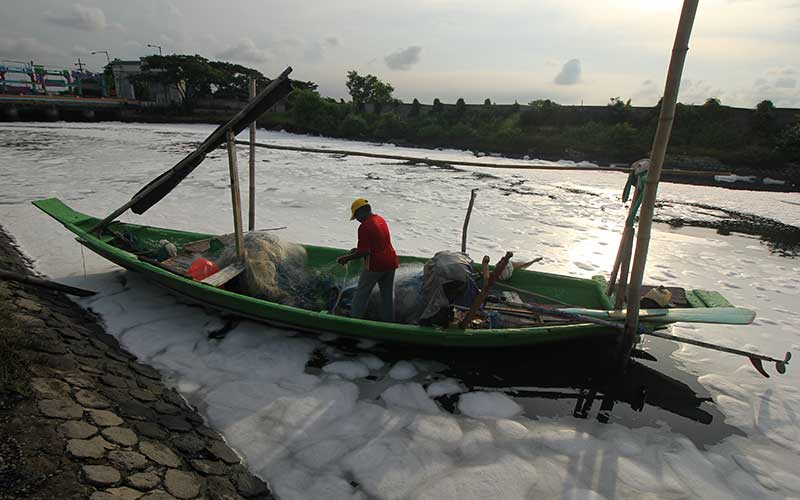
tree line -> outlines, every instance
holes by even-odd
[[[660,102],[651,108],[636,108],[617,97],[611,98],[604,109],[564,106],[547,99],[533,101],[524,107],[519,105],[497,106],[488,98],[479,106],[468,106],[461,97],[452,105],[445,105],[437,98],[430,107],[423,107],[416,98],[407,106],[392,97],[393,87],[371,75],[363,77],[350,70],[345,81],[353,101],[345,102],[323,97],[314,89],[297,89],[289,96],[289,111],[282,116],[266,116],[267,125],[308,133],[350,139],[384,141],[428,147],[448,147],[539,158],[629,162],[649,155],[660,110]],[[800,116],[789,126],[780,126],[772,101],[763,100],[745,121],[716,98],[710,98],[701,106],[679,104],[670,142],[670,154],[714,158],[727,165],[767,168],[800,162]]]
[[[345,84],[351,98],[349,102],[322,96],[313,82],[292,81],[294,89],[289,96],[287,112],[265,114],[259,121],[262,126],[348,139],[383,141],[427,147],[446,147],[552,159],[594,160],[604,162],[630,162],[649,155],[660,109],[660,102],[652,108],[637,108],[615,96],[600,113],[577,106],[563,106],[548,99],[532,101],[527,105],[497,106],[488,98],[479,106],[468,106],[461,97],[451,106],[436,98],[431,106],[422,106],[416,98],[407,106],[393,96],[394,86],[373,75],[348,71]],[[777,120],[775,107],[768,99],[759,103],[746,121],[714,97],[699,106],[678,104],[669,149],[670,154],[714,158],[730,166],[769,168],[800,163],[800,118],[785,126]],[[229,62],[211,61],[197,55],[154,55],[144,59],[144,72],[136,78],[135,83],[158,82],[178,88],[186,108],[190,110],[198,98],[248,98],[247,81],[255,77],[260,89],[270,81],[257,70]]]

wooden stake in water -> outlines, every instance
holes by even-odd
[[[669,66],[659,120],[650,157],[651,163],[644,191],[639,221],[633,264],[627,292],[627,313],[624,336],[620,348],[620,361],[626,365],[636,338],[638,329],[640,292],[647,259],[654,207],[661,172],[674,118],[681,78],[692,28],[699,0],[684,0]]]
[[[242,260],[244,259],[244,245],[242,224],[241,203],[239,181],[235,137],[234,131],[229,130],[227,134],[227,147],[229,163],[232,203],[234,222],[235,243],[237,256]]]
[[[252,121],[249,127],[249,138],[250,142],[249,147],[249,206],[248,231],[255,231],[255,153],[256,131],[256,122]],[[251,76],[249,80],[249,96],[251,101],[256,97],[256,80]]]
[[[467,232],[474,203],[476,197],[477,189],[472,189],[467,211],[465,219],[462,230],[461,253],[466,253]]]

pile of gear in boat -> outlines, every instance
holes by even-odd
[[[252,231],[244,234],[245,257],[241,274],[227,285],[227,289],[268,301],[314,311],[326,311],[341,315],[348,315],[356,287],[357,276],[342,279],[341,270],[333,263],[327,268],[309,268],[305,248],[298,244],[282,241],[272,232]],[[440,251],[423,265],[415,264],[400,266],[395,282],[395,323],[447,326],[461,320],[480,292],[481,275],[468,255],[452,251]],[[197,248],[184,244],[180,253],[176,245],[166,240],[161,240],[158,247],[149,249],[149,253],[163,266],[167,262],[183,259],[186,275],[200,281],[238,261],[233,235],[225,235]],[[518,325],[503,324],[503,315],[484,311],[471,327],[501,328]],[[370,299],[365,318],[376,320],[380,318],[380,302],[376,288]],[[509,263],[497,279],[504,280],[510,279],[515,269],[524,268],[531,264]]]

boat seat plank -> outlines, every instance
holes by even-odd
[[[194,253],[201,253],[205,252],[209,250],[211,246],[211,242],[213,238],[207,238],[183,244],[182,249],[187,252]]]
[[[217,272],[201,281],[202,283],[216,287],[220,287],[231,280],[236,277],[244,271],[245,267],[243,263],[235,263],[229,265]]]
[[[185,278],[192,279],[185,271],[176,268],[165,264],[168,261],[161,262],[155,259],[140,255],[138,254],[137,259],[170,272],[176,274]]]
[[[167,269],[169,269],[179,274],[185,274],[188,270],[195,259],[194,256],[186,254],[179,254],[178,256],[172,257],[161,262],[161,266]]]

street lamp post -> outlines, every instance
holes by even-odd
[[[159,52],[159,56],[162,56],[162,47],[158,45],[151,44],[147,44],[147,47],[156,48],[157,48]]]
[[[111,63],[110,58],[108,51],[104,50],[100,50],[98,51],[92,51],[91,54],[94,55],[101,53],[104,53],[106,56],[108,64],[110,64]]]

